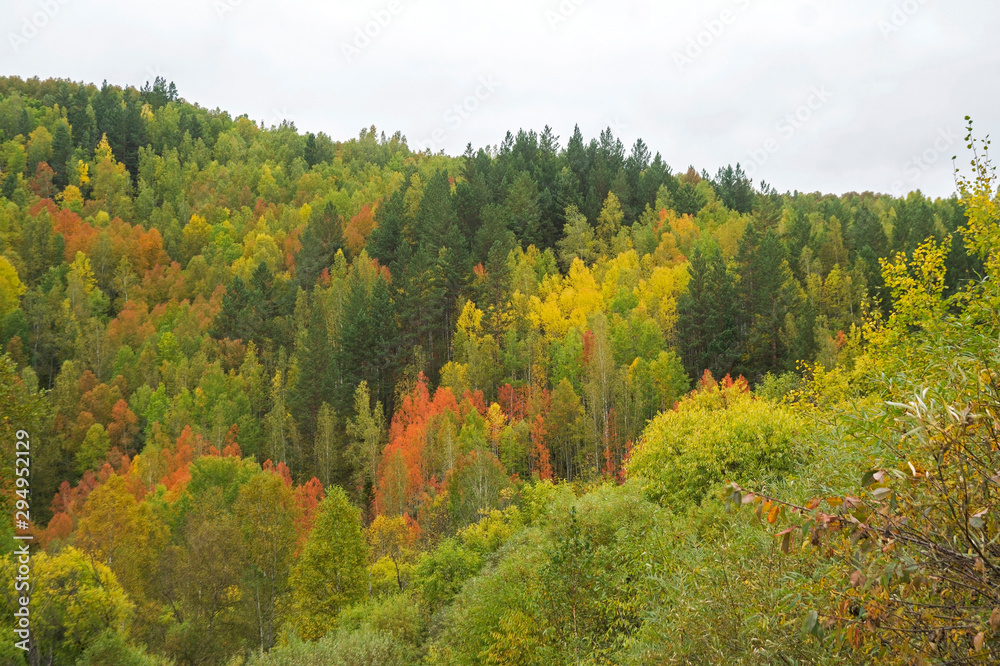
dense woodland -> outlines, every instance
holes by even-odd
[[[639,139],[629,150],[608,129],[595,139],[524,130],[459,157],[410,151],[405,138],[368,129],[348,142],[205,109],[184,100],[162,78],[140,89],[2,77],[0,88],[0,384],[4,513],[16,504],[12,433],[23,428],[32,436],[31,513],[35,538],[32,652],[0,644],[4,664],[465,664],[832,663],[996,658],[992,641],[1000,629],[996,495],[997,305],[994,264],[1000,262],[996,188],[985,152],[973,152],[972,174],[954,198],[780,193],[735,168],[674,170]],[[6,559],[0,604],[14,608],[13,559]],[[3,550],[9,553],[13,526],[2,521]]]

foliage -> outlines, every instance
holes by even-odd
[[[264,655],[255,656],[248,662],[248,666],[381,666],[385,664],[397,664],[401,666],[416,663],[404,643],[390,633],[371,630],[361,630],[349,632],[333,631],[315,643],[305,642],[296,638]]]
[[[341,609],[362,597],[366,587],[365,570],[368,548],[361,531],[360,516],[341,489],[335,487],[320,505],[315,525],[298,562],[292,569],[289,581],[292,590],[293,626],[296,633],[306,639],[314,640],[324,635],[333,625]]]
[[[609,129],[588,141],[577,127],[562,145],[551,129],[510,133],[498,145],[451,156],[412,151],[404,137],[367,130],[341,141],[190,104],[161,77],[141,89],[0,76],[0,448],[4,452],[0,504],[9,516],[18,500],[13,450],[20,429],[31,438],[31,515],[40,567],[85,592],[72,599],[54,587],[52,609],[77,615],[46,614],[38,643],[52,661],[206,663],[489,663],[828,662],[869,659],[894,621],[915,653],[940,636],[899,603],[947,604],[963,630],[935,643],[942,654],[990,655],[994,629],[966,593],[937,580],[907,597],[875,574],[906,556],[918,567],[991,583],[992,487],[962,465],[987,464],[1000,298],[989,279],[997,269],[996,195],[988,161],[973,141],[973,180],[958,180],[963,199],[787,193],[752,184],[740,166],[675,172],[640,139],[628,151]],[[726,513],[715,494],[726,479],[773,499],[759,520],[781,519],[779,497],[807,510],[812,498],[844,500],[808,509],[829,516],[824,547],[850,533],[870,536],[826,559],[795,548],[787,530],[774,539],[754,526],[751,512]],[[889,550],[858,550],[907,529],[928,531],[920,542],[960,553],[979,546],[982,565],[897,540]],[[845,594],[867,603],[860,651],[818,634],[844,636],[862,621],[839,611]],[[869,526],[898,514],[909,521],[874,536],[850,522],[849,515]],[[856,489],[858,470],[880,475],[869,491]],[[847,591],[843,583],[858,570],[867,582]],[[915,478],[909,464],[942,474]]]
[[[32,589],[30,610],[31,624],[31,651],[44,661],[73,662],[101,639],[105,631],[127,634],[132,621],[134,606],[109,568],[103,564],[95,562],[79,550],[70,547],[55,556],[37,552],[32,558]],[[16,558],[6,558],[3,573],[7,617],[13,618],[17,595],[14,589]]]
[[[852,421],[854,437],[882,442],[885,451],[861,477],[856,496],[815,498],[803,503],[791,503],[733,485],[733,501],[756,505],[772,524],[785,515],[791,525],[782,531],[782,549],[789,552],[801,534],[839,569],[841,587],[833,604],[812,611],[803,622],[803,633],[846,643],[870,659],[904,662],[925,661],[992,663],[997,657],[996,635],[1000,628],[1000,599],[996,594],[997,523],[996,518],[997,455],[995,414],[998,406],[995,338],[999,329],[993,317],[983,317],[982,305],[996,298],[992,276],[949,297],[944,294],[944,251],[930,242],[917,247],[910,262],[904,257],[884,264],[885,283],[896,293],[896,305],[887,321],[871,323],[870,363],[884,373],[874,381],[880,394],[888,398],[880,410]],[[968,245],[991,267],[996,266],[995,178],[986,156],[973,158],[975,181],[960,181],[972,222],[964,231]]]
[[[792,412],[776,403],[750,395],[743,379],[736,382],[724,381],[721,387],[707,374],[699,389],[679,403],[675,411],[666,412],[655,419],[646,430],[642,444],[633,454],[628,466],[629,476],[638,478],[649,498],[679,510],[691,503],[699,503],[716,484],[728,480],[752,479],[758,483],[791,470],[797,458],[795,442],[805,426]]]

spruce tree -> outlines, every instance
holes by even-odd
[[[738,306],[734,281],[719,250],[714,247],[702,248],[697,246],[692,254],[690,268],[691,277],[687,293],[678,302],[678,335],[684,366],[691,377],[696,379],[707,369],[717,378],[731,372],[739,356]]]

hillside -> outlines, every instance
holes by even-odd
[[[710,172],[672,168],[640,140],[628,150],[608,129],[595,139],[523,130],[458,157],[412,151],[404,137],[367,129],[346,142],[201,108],[161,79],[140,89],[0,78],[0,396],[4,510],[20,509],[14,445],[23,430],[31,439],[32,631],[30,656],[6,643],[0,652],[10,664],[469,664],[828,663],[996,658],[998,631],[995,410],[997,395],[996,186],[986,155],[978,151],[958,196],[932,201],[921,195],[780,193],[732,165]],[[14,555],[5,559],[6,623],[16,608]]]

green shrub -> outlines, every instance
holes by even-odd
[[[464,585],[451,606],[444,611],[443,627],[428,650],[428,663],[461,665],[574,664],[609,663],[640,626],[647,601],[644,594],[646,538],[652,529],[658,507],[647,501],[638,487],[631,484],[624,487],[606,485],[547,515],[540,524],[520,531],[499,551],[496,565],[487,567]]]
[[[77,666],[106,666],[112,664],[116,666],[168,666],[174,662],[164,658],[148,655],[144,649],[130,645],[123,635],[110,631],[105,633],[85,651],[81,658],[76,662]]]
[[[424,616],[418,603],[411,593],[403,593],[381,599],[372,600],[347,608],[338,619],[337,630],[350,632],[367,630],[391,635],[400,641],[415,648],[422,642],[426,631]]]
[[[738,382],[726,388],[712,386],[699,390],[683,400],[676,410],[663,413],[649,424],[628,465],[629,475],[638,479],[649,497],[675,509],[699,503],[714,485],[729,480],[741,483],[756,482],[791,471],[796,460],[795,441],[803,429],[803,422],[791,409],[769,400],[756,398],[746,391],[744,382]]]
[[[248,666],[400,666],[418,663],[410,648],[392,634],[366,628],[355,631],[335,630],[313,644],[294,637],[286,644],[275,648],[263,656],[257,655],[248,662]]]

